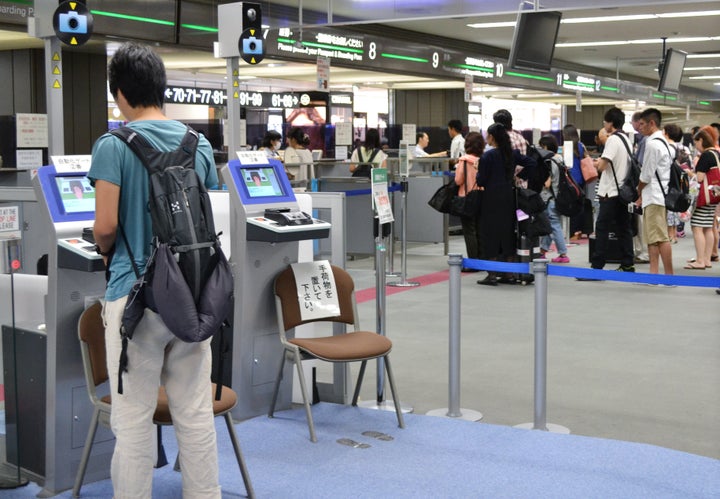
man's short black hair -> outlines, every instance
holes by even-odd
[[[548,134],[541,137],[538,142],[541,147],[545,147],[548,150],[554,153],[557,153],[559,148],[557,140],[555,136]]]
[[[455,130],[459,133],[463,132],[462,131],[462,123],[461,121],[457,119],[453,119],[448,122],[448,128],[454,129]]]
[[[512,115],[508,110],[504,109],[500,109],[493,114],[493,121],[496,123],[502,124],[508,131],[512,130],[512,119],[513,121]]]
[[[164,64],[158,55],[147,46],[132,42],[126,42],[114,54],[108,66],[108,77],[110,92],[116,100],[119,89],[131,107],[154,107],[162,108],[164,101],[164,95],[167,83]]]
[[[416,143],[418,143],[426,134],[426,132],[417,132],[416,135]]]
[[[661,128],[662,115],[661,111],[655,108],[647,108],[641,112],[640,119],[644,120],[647,123],[651,121],[655,123],[656,127]]]
[[[621,130],[625,122],[625,116],[624,112],[620,109],[616,107],[612,107],[605,113],[604,118],[604,122],[612,123],[613,127],[617,130]]]

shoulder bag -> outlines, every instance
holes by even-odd
[[[469,190],[467,174],[468,165],[466,160],[464,160],[464,172],[465,196],[455,196],[451,201],[450,213],[457,216],[469,218],[477,217],[480,211],[481,196],[483,191],[479,190],[476,185],[474,190]]]
[[[716,151],[711,151],[716,161],[716,165],[710,168],[706,174],[704,179],[700,186],[697,202],[697,207],[701,207],[707,205],[711,205],[720,203],[720,192],[712,186],[720,186],[720,160]]]
[[[580,161],[580,165],[583,178],[586,183],[592,182],[598,178],[598,173],[596,168],[594,164],[593,158],[589,156],[584,156]]]

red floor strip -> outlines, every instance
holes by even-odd
[[[0,402],[3,402],[4,400],[4,385],[0,384]]]
[[[414,289],[425,286],[434,284],[448,280],[449,276],[449,270],[446,270],[416,277],[407,277],[407,282],[419,282],[421,286],[409,287],[404,287],[386,286],[386,296]],[[356,291],[355,295],[357,303],[363,303],[367,301],[375,300],[376,296],[376,290],[374,287]],[[395,278],[389,282],[394,282]]]

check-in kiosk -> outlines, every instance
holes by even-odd
[[[329,236],[330,224],[301,211],[281,161],[266,158],[264,154],[243,153],[240,160],[231,160],[221,173],[230,193],[231,256],[235,279],[235,294],[232,355],[232,387],[238,394],[239,401],[233,412],[234,417],[244,419],[267,413],[271,400],[273,387],[283,352],[280,342],[274,304],[273,283],[275,276],[289,264],[298,262],[298,241],[325,238]],[[287,366],[278,400],[278,409],[289,408],[291,403],[291,366]]]
[[[90,237],[95,214],[94,191],[84,171],[58,171],[53,165],[39,168],[33,184],[40,210],[41,227],[36,227],[45,237],[48,256],[47,292],[44,302],[37,302],[36,322],[3,328],[3,336],[12,335],[18,352],[14,359],[17,375],[15,382],[19,404],[7,417],[16,419],[20,453],[20,465],[25,473],[44,486],[43,495],[51,495],[72,487],[93,411],[86,390],[77,331],[77,321],[86,304],[104,295],[105,285],[103,260],[96,253]],[[97,435],[92,460],[88,469],[88,481],[106,478],[109,474],[109,464],[114,442],[110,430],[100,429]],[[26,387],[42,385],[44,390],[31,390]],[[14,456],[8,455],[9,462]]]

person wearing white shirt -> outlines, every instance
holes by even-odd
[[[627,175],[630,158],[628,152],[629,146],[629,140],[622,132],[622,126],[625,120],[625,114],[618,108],[613,107],[606,112],[604,118],[604,129],[608,135],[602,154],[597,163],[598,170],[601,174],[598,185],[599,211],[595,228],[595,243],[591,258],[591,266],[595,269],[603,269],[606,263],[609,234],[612,224],[620,247],[621,259],[621,264],[618,270],[634,272],[631,217],[626,204],[619,198],[617,185],[623,181]]]
[[[452,166],[456,163],[458,158],[465,154],[465,140],[462,134],[462,121],[455,119],[448,121],[448,133],[451,138],[450,156],[451,160],[450,162]]]
[[[659,263],[662,259],[664,274],[673,275],[672,256],[672,248],[667,228],[667,216],[663,191],[667,192],[670,175],[670,166],[673,159],[668,151],[668,145],[661,128],[662,113],[654,108],[648,108],[641,113],[639,121],[640,132],[645,136],[645,148],[638,190],[640,196],[636,204],[641,205],[643,209],[643,229],[650,259],[650,273],[659,273]]]
[[[414,158],[431,157],[446,157],[448,151],[443,151],[432,153],[428,153],[424,150],[429,146],[429,137],[427,133],[423,132],[417,132],[416,137],[416,145],[414,151]]]

